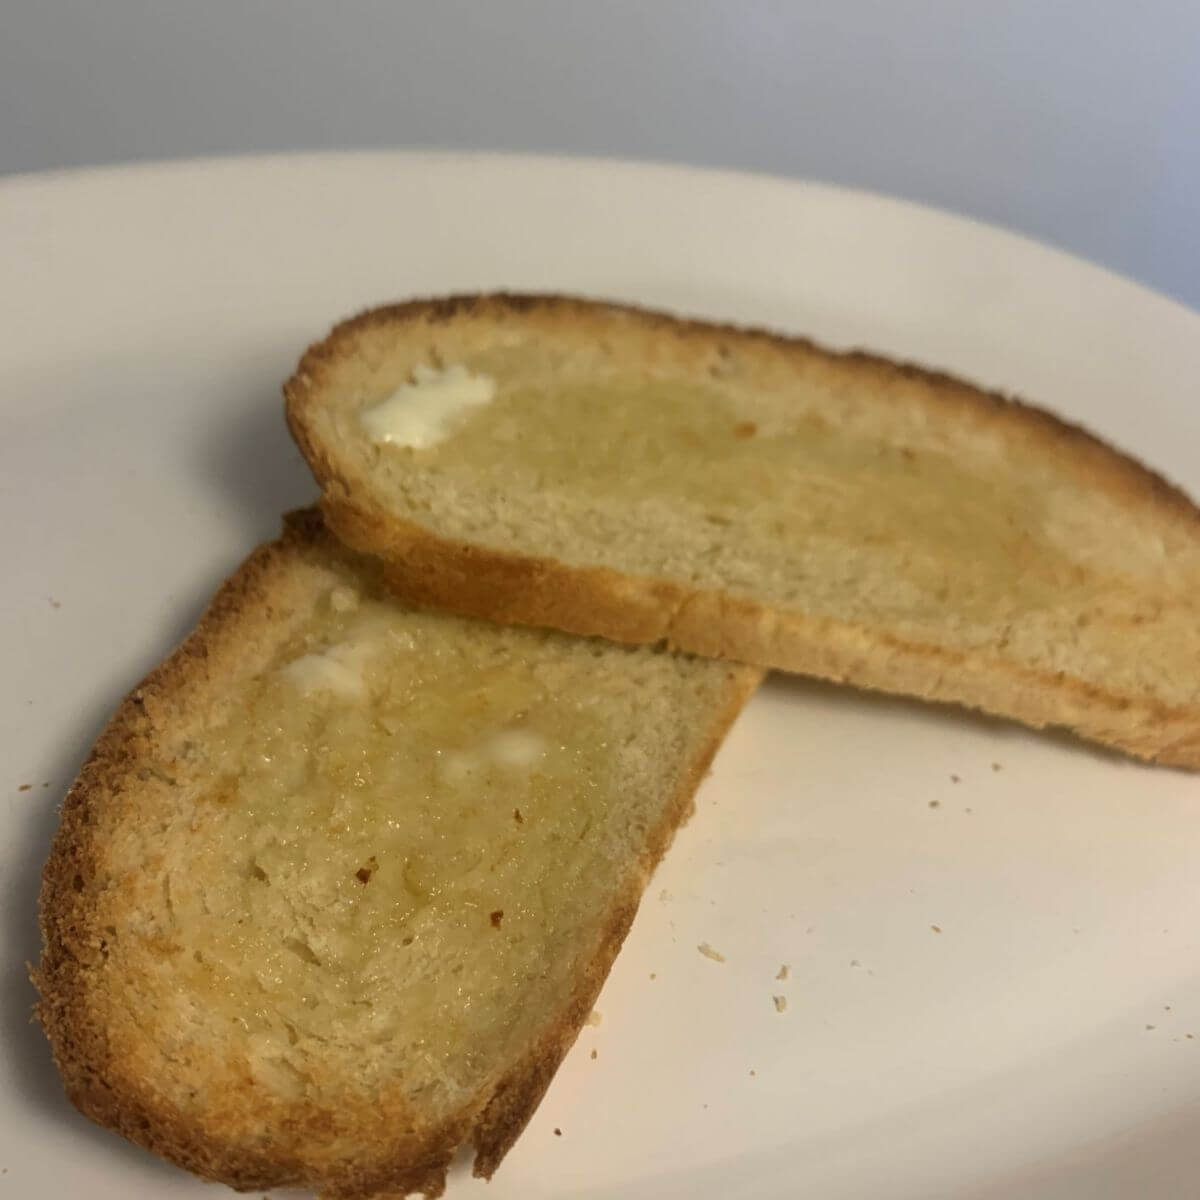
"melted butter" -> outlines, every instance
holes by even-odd
[[[608,822],[615,733],[584,688],[563,697],[543,653],[523,658],[519,648],[540,645],[435,617],[405,614],[334,591],[310,627],[244,695],[228,725],[212,732],[209,766],[199,779],[192,885],[173,884],[174,919],[186,930],[187,959],[178,968],[186,990],[255,1037],[252,1068],[270,1079],[294,1040],[381,1042],[422,1029],[415,1083],[445,1084],[450,1060],[460,1080],[472,1046],[502,1038],[527,1018],[518,997],[568,978],[572,964],[555,949],[593,916],[611,880],[602,863],[612,844],[588,835]]]
[[[472,375],[462,364],[455,364],[441,371],[421,364],[414,369],[412,381],[401,385],[393,394],[360,412],[360,422],[370,437],[378,443],[422,449],[436,444],[445,438],[466,413],[490,402],[495,394],[495,381],[485,375]]]
[[[838,553],[838,547],[886,561],[886,572],[905,584],[906,605],[915,609],[953,599],[958,610],[986,618],[997,603],[1009,610],[1046,605],[1077,581],[1059,549],[1044,536],[1044,501],[1026,481],[999,466],[986,473],[962,468],[948,456],[929,449],[903,447],[836,427],[800,410],[793,420],[761,428],[737,414],[718,388],[666,380],[633,382],[612,377],[594,385],[572,383],[552,390],[509,386],[428,457],[431,465],[503,472],[517,465],[542,487],[598,501],[616,496],[631,504],[650,499],[685,506],[711,525],[714,545],[725,543],[802,574],[794,556],[807,548]]]

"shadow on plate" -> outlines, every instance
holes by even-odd
[[[1034,1164],[972,1190],[960,1192],[955,1200],[1007,1200],[1017,1197],[1027,1200],[1131,1200],[1140,1196],[1160,1200],[1197,1195],[1200,1172],[1200,1149],[1194,1133],[1200,1124],[1200,1103],[1111,1138],[1072,1148],[1060,1157]]]
[[[213,427],[210,437],[199,447],[196,469],[211,486],[215,496],[233,501],[247,531],[246,552],[260,542],[278,535],[282,513],[316,502],[317,488],[309,470],[286,428],[279,383],[264,382],[248,394],[245,403],[232,419],[224,417]]]
[[[921,700],[882,692],[862,690],[823,680],[772,671],[764,685],[777,697],[819,702],[822,708],[830,712],[852,710],[891,719],[900,718],[914,719],[968,729],[999,741],[1028,742],[1032,739],[1111,765],[1160,771],[1177,769],[1143,763],[1120,752],[1082,739],[1068,729],[1057,727],[1035,730],[1012,719],[996,716],[950,703]]]

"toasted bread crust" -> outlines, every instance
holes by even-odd
[[[1042,671],[1002,657],[914,642],[850,622],[779,609],[664,579],[629,575],[604,567],[585,567],[444,538],[373,503],[361,481],[345,477],[309,422],[310,408],[319,404],[323,378],[360,332],[382,326],[443,323],[462,317],[593,324],[599,337],[604,323],[618,314],[687,343],[738,340],[802,362],[818,358],[885,381],[901,375],[930,385],[929,403],[1049,450],[1075,476],[1200,538],[1200,510],[1179,488],[1078,425],[1004,394],[982,390],[961,379],[858,351],[835,353],[803,338],[673,316],[629,306],[553,295],[490,294],[415,301],[376,308],[344,322],[307,351],[284,390],[288,425],[322,488],[321,506],[331,527],[347,544],[383,559],[389,584],[404,599],[508,623],[546,626],[636,644],[663,641],[687,651],[980,709],[1038,727],[1062,727],[1147,761],[1200,769],[1200,708],[1121,694],[1063,672]]]
[[[283,1109],[278,1133],[251,1146],[244,1135],[248,1117],[261,1113],[264,1102],[249,1079],[213,1078],[219,1106],[201,1128],[166,1102],[145,1060],[114,1040],[95,997],[104,987],[105,931],[99,927],[87,891],[97,872],[97,831],[105,814],[126,802],[125,794],[179,704],[201,705],[230,657],[242,654],[248,625],[267,629],[287,616],[280,586],[298,557],[343,555],[314,509],[289,516],[281,540],[256,550],[218,592],[191,636],[128,695],[99,739],[64,803],[59,829],[44,871],[40,905],[44,951],[33,977],[40,999],[36,1010],[72,1103],[89,1118],[196,1174],[241,1190],[288,1186],[312,1187],[331,1200],[356,1200],[420,1192],[435,1198],[444,1190],[446,1172],[460,1146],[475,1145],[475,1174],[490,1176],[526,1124],[590,1010],[634,916],[646,881],[691,807],[692,797],[727,729],[757,685],[761,674],[750,669],[730,671],[725,708],[718,714],[696,760],[683,775],[661,822],[647,837],[639,868],[608,914],[598,952],[579,974],[571,999],[488,1093],[475,1097],[450,1119],[431,1125],[413,1121],[413,1114],[384,1096],[377,1105],[334,1111]],[[338,1147],[317,1160],[307,1152],[309,1137]]]

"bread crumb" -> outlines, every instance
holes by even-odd
[[[61,602],[56,599],[51,597],[49,598],[49,602],[52,608],[57,609],[61,609]]]
[[[938,934],[942,933],[941,927],[935,924],[931,924],[930,928],[933,932]]]
[[[1164,1011],[1168,1012],[1172,1011],[1172,1009],[1170,1005],[1163,1005]]]
[[[51,787],[50,781],[44,781],[41,785],[43,789]]]
[[[1194,1035],[1191,1033],[1186,1033],[1185,1035],[1186,1039],[1190,1040],[1194,1040]]]
[[[725,956],[719,952],[706,942],[698,944],[697,949],[701,955],[713,961],[721,963],[727,962]]]
[[[750,1069],[749,1074],[752,1078],[756,1076],[756,1072],[754,1069]]]
[[[657,976],[656,972],[652,972],[648,975],[650,980],[656,980]]]
[[[790,970],[788,963],[780,966],[780,968],[775,977],[778,980],[786,980],[789,978]]]
[[[1145,1031],[1154,1031],[1156,1028],[1156,1026],[1152,1024],[1145,1024]]]
[[[596,1027],[600,1025],[602,1021],[602,1014],[597,1010],[593,1009],[589,1014],[585,1022],[588,1026]]]
[[[733,431],[735,436],[741,438],[746,438],[753,437],[757,432],[757,426],[754,422],[744,421],[735,425]]]
[[[490,922],[493,928],[499,929],[504,915],[503,910],[495,910],[490,913]]]
[[[598,1051],[593,1048],[590,1054],[590,1058],[595,1061],[598,1057]]]
[[[860,967],[860,963],[858,959],[850,960],[850,966],[855,968]]]
[[[784,1012],[787,1006],[787,1000],[786,996],[780,995],[774,995],[772,998],[776,1012]]]
[[[34,785],[26,783],[19,786],[17,790],[20,792],[30,791]]]
[[[991,768],[993,772],[999,772],[1002,768],[1002,764],[998,762],[991,762]]]
[[[928,802],[928,808],[935,809],[940,807],[940,801],[935,799]]]
[[[553,1131],[555,1136],[562,1137],[562,1130],[556,1126]]]
[[[515,808],[513,814],[515,822],[519,824],[523,823],[523,817],[521,813],[519,808]]]
[[[956,774],[951,774],[949,778],[951,782],[956,784],[961,781],[960,777]]]

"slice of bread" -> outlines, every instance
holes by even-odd
[[[414,1191],[437,1196],[457,1148],[474,1145],[476,1174],[490,1176],[525,1124],[586,1017],[629,926],[650,873],[691,806],[691,797],[728,726],[757,683],[760,672],[719,662],[406,610],[383,592],[375,569],[338,547],[313,512],[292,517],[281,540],[256,551],[218,593],[196,631],[121,705],[68,796],[43,882],[39,1013],[71,1099],[88,1116],[199,1175],[247,1190],[296,1184],[340,1200]]]
[[[392,588],[410,599],[498,620],[541,625],[633,643],[667,642],[690,651],[983,709],[1036,726],[1061,726],[1144,759],[1200,767],[1200,514],[1185,495],[1086,432],[1047,413],[955,379],[858,353],[834,354],[806,341],[563,297],[489,295],[409,303],[364,313],[309,350],[285,389],[289,425],[321,484],[326,519],[345,542],[384,559]]]

